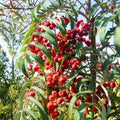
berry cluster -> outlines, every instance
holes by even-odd
[[[49,40],[37,34],[35,34],[32,35],[32,41],[39,43],[45,46],[49,51],[53,60],[53,61],[51,64],[48,59],[42,50],[34,45],[30,45],[29,47],[31,52],[35,53],[37,55],[43,60],[45,67],[45,73],[46,85],[51,91],[48,97],[47,104],[46,104],[48,112],[50,113],[51,118],[55,118],[60,115],[59,107],[62,105],[60,104],[65,104],[69,103],[71,99],[78,91],[77,87],[77,83],[81,80],[82,76],[80,75],[76,75],[76,76],[72,81],[69,88],[66,87],[66,84],[69,80],[69,76],[73,73],[79,68],[80,68],[83,61],[84,63],[87,59],[87,57],[85,55],[81,58],[78,57],[75,46],[78,43],[83,43],[87,46],[89,47],[92,43],[92,39],[87,40],[85,37],[86,35],[87,37],[89,30],[90,32],[90,23],[84,23],[83,20],[75,20],[75,28],[72,30],[68,29],[67,31],[66,29],[66,35],[63,39],[61,32],[60,34],[58,27],[52,22],[53,21],[47,20],[43,22],[40,22],[37,29],[36,28],[35,33],[37,32],[42,33],[47,33],[45,30],[40,28],[39,26],[42,25],[46,26],[47,27],[54,32],[57,40],[58,46],[58,51],[56,54],[54,46],[49,42]],[[42,76],[43,74],[40,67],[35,60],[35,63],[29,65],[29,70],[31,70],[38,73],[38,76]],[[69,19],[63,16],[62,17],[66,25],[67,26],[69,25]],[[80,106],[81,102],[80,98],[78,98],[75,103],[75,105],[76,107]],[[55,63],[59,64],[58,65],[57,71],[55,68],[54,62]],[[59,18],[54,18],[60,22],[61,22]],[[66,27],[66,28],[70,28],[68,27]]]

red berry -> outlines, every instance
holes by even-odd
[[[40,68],[40,67],[36,65],[36,66],[33,67],[33,71],[35,72],[39,70]]]
[[[112,5],[108,8],[111,10],[115,9],[114,8],[114,6]]]
[[[98,110],[94,105],[93,110],[93,111],[98,112]]]
[[[54,102],[56,103],[53,103],[55,108],[58,108],[58,103]]]
[[[61,78],[60,76],[60,85],[64,85],[66,80],[66,78],[62,76]]]
[[[102,86],[107,87],[107,84],[105,83],[102,84],[104,85]]]
[[[63,102],[63,98],[58,98],[57,101],[58,104],[61,104]]]
[[[58,93],[56,92],[58,91],[52,91],[52,95],[56,97]]]
[[[110,82],[109,81],[105,81],[106,85],[109,86],[110,84]]]
[[[108,104],[108,100],[106,98],[105,103],[106,104]]]
[[[46,79],[49,83],[50,82],[52,81],[52,76],[50,75],[46,77]]]
[[[33,91],[29,93],[31,95],[29,96],[35,97],[35,92]]]
[[[95,94],[94,98],[97,102],[99,100],[97,96]]]
[[[55,108],[53,103],[52,102],[48,102],[47,104],[47,108],[49,112],[54,112],[54,110]]]
[[[72,98],[67,96],[65,99],[66,102],[70,102],[71,99]]]
[[[54,101],[56,98],[56,96],[52,95],[49,96],[49,101]]]
[[[50,117],[51,115],[51,118],[56,118],[59,114],[59,112],[57,111],[56,110],[55,112],[51,113]]]
[[[111,88],[114,88],[115,86],[115,82],[111,82],[110,85]]]
[[[53,83],[51,82],[47,82],[47,87],[52,87],[53,85]]]
[[[76,100],[75,105],[77,107],[81,106],[80,105],[80,102],[77,102]]]
[[[32,64],[29,64],[29,70],[32,70],[33,66]]]
[[[87,107],[84,112],[84,114],[86,114],[90,111],[88,111],[88,107]]]
[[[58,97],[63,97],[64,96],[64,92],[63,91],[59,91],[58,95],[60,96]]]

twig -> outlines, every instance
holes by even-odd
[[[25,15],[26,19],[28,23],[28,26],[30,24],[28,20],[27,15],[24,9],[23,10],[23,11]],[[18,1],[14,0],[12,1],[16,1],[21,7],[23,7]]]
[[[88,12],[86,8],[83,6],[83,9],[86,11],[84,12]],[[78,2],[82,5],[82,4],[79,0],[75,0]]]

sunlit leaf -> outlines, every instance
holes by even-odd
[[[114,41],[115,48],[118,54],[120,54],[120,26],[117,26],[115,30]]]

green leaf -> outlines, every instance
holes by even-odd
[[[114,41],[115,48],[118,54],[120,54],[120,25],[118,26],[117,26],[115,30]]]
[[[25,58],[28,63],[31,64],[34,62],[30,59],[28,54],[26,54]]]
[[[62,4],[62,0],[57,0],[59,6],[63,5]]]
[[[61,22],[63,27],[64,27],[64,30],[66,28],[66,24],[64,19],[61,17],[60,18]]]
[[[89,18],[91,19],[94,14],[94,13],[99,6],[99,4],[94,4],[91,8],[89,12]]]
[[[39,101],[32,97],[28,97],[27,99],[28,99],[32,102],[38,106],[40,115],[41,116],[40,119],[43,120],[48,120],[48,117],[43,107]]]
[[[38,10],[40,9],[41,5],[40,4],[33,9],[33,13],[31,14],[32,20],[34,17],[34,21],[38,21]]]
[[[12,120],[20,120],[21,113],[21,109],[19,112],[18,110],[14,116],[14,119]]]
[[[62,38],[63,40],[66,35],[66,30],[64,26],[57,20],[56,19],[52,19],[52,20],[58,27],[62,35]]]
[[[59,68],[59,63],[57,62],[52,63],[54,64],[55,71],[57,72]]]
[[[72,110],[75,100],[79,97],[83,95],[88,93],[92,93],[92,91],[91,90],[87,90],[85,91],[79,92],[71,99],[69,107],[69,111],[71,116],[72,116]]]
[[[25,37],[24,36],[23,45],[21,46],[25,46],[24,45],[29,43],[31,34],[33,33],[35,25],[38,23],[36,22],[34,22],[29,29]]]
[[[98,0],[95,0],[95,3],[96,1],[99,5],[100,4],[102,3]]]
[[[50,28],[43,25],[38,26],[43,29],[52,37],[53,37],[57,45],[57,40],[55,35],[52,30],[48,29]]]
[[[103,20],[104,15],[106,14],[108,10],[105,10],[101,11],[100,15],[96,17],[94,24],[96,26],[100,26],[100,25]]]
[[[16,63],[17,68],[20,70],[21,70],[20,62],[17,60]]]
[[[45,106],[47,101],[46,100],[47,96],[45,95],[43,90],[36,86],[33,86],[32,89],[33,89],[40,94],[42,101],[42,105]]]
[[[82,3],[80,7],[79,6],[79,11],[82,9],[85,4],[86,6],[86,3]]]
[[[89,103],[81,103],[83,104],[79,106],[76,111],[74,115],[74,120],[83,120],[83,118],[82,117],[87,106],[92,105]]]
[[[51,55],[49,51],[44,45],[40,44],[41,43],[32,42],[31,44],[36,46],[40,48],[44,53],[48,59],[50,63],[52,63],[52,59]]]
[[[15,114],[14,119],[15,120],[20,120],[21,112],[21,111],[23,107],[24,101],[23,101],[25,93],[25,89],[27,88],[28,84],[28,82],[25,82],[22,87],[20,91],[19,97],[18,102],[19,100],[18,108],[18,112]]]
[[[23,17],[16,11],[13,13],[16,14],[23,22]]]
[[[71,85],[69,84],[73,83],[74,77],[75,79],[78,75],[79,74],[74,74],[76,75],[72,75],[68,80],[67,78],[66,86]]]
[[[78,14],[77,10],[76,10],[74,5],[71,3],[70,4],[70,5],[72,9],[74,15],[77,20]]]
[[[25,63],[25,59],[23,58],[21,62],[21,69],[24,75],[27,76],[28,75],[26,70]]]
[[[33,119],[34,120],[38,120],[35,114],[29,109],[25,108],[24,111],[30,115]]]
[[[82,54],[80,49],[83,47],[83,43],[82,42],[78,42],[80,43],[75,44],[77,54],[80,56],[82,55],[80,54]]]
[[[103,46],[105,46],[105,40],[106,35],[105,31],[106,33],[106,28],[109,21],[109,19],[107,17],[101,26],[100,31],[100,39]]]
[[[79,91],[81,91],[82,87],[85,83],[86,82],[91,80],[88,79],[82,78],[79,83]],[[89,87],[89,86],[88,85],[88,87]]]
[[[28,52],[28,56],[29,55],[33,58],[35,59],[33,60],[36,60],[38,64],[41,68],[42,73],[44,70],[44,63],[40,57],[35,54],[31,52]]]
[[[19,61],[23,60],[20,58],[24,58],[22,57],[25,56],[25,52],[19,52],[18,57],[17,57]]]
[[[39,93],[43,98],[44,96],[44,99],[48,97],[44,94],[44,91],[36,86],[34,86],[30,89],[33,89]]]
[[[112,55],[106,59],[102,65],[102,70],[104,71],[106,68],[107,67],[116,59],[120,56],[117,54],[116,55]]]
[[[113,34],[114,36],[114,32],[116,28],[117,27],[112,27],[114,28],[110,28],[109,32],[108,30],[105,36],[105,39],[110,39]]]
[[[59,6],[56,2],[55,0],[49,0],[52,5],[52,7],[56,8],[56,10]]]
[[[67,11],[68,17],[70,22],[71,28],[71,30],[73,30],[75,25],[74,19],[70,12]]]
[[[111,108],[112,103],[111,105],[111,100],[109,96],[108,91],[106,89],[100,82],[96,81],[102,88],[103,89],[108,101],[108,104]],[[98,98],[101,100],[99,97]],[[101,102],[102,104],[102,101]]]
[[[55,51],[56,53],[58,50],[58,43],[57,45],[56,39],[55,39],[48,34],[46,33],[36,33],[38,34],[45,38],[49,40],[50,43],[54,45]]]
[[[102,120],[107,120],[106,111],[106,109],[103,103],[101,101],[102,107],[102,113],[101,114]]]
[[[25,52],[20,52],[18,55],[17,59],[16,64],[19,70],[20,69],[21,71],[21,64],[20,66],[23,56],[25,56]]]
[[[1,32],[4,37],[4,41],[8,43],[7,44],[11,41],[10,40],[9,38],[4,31],[1,31]]]

